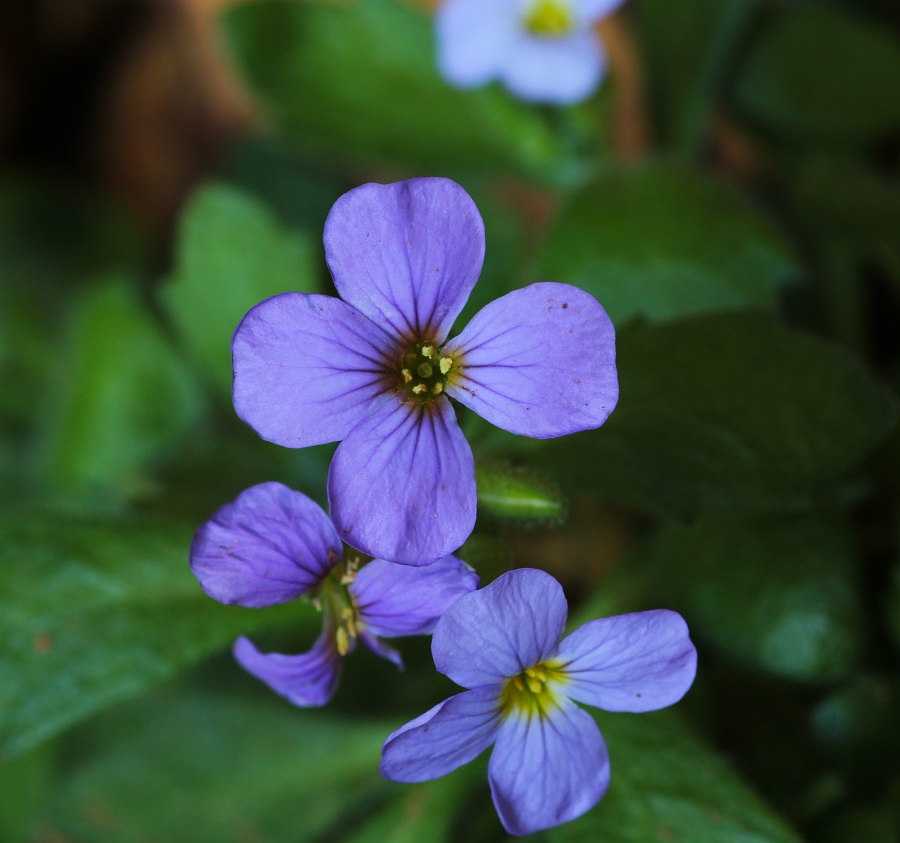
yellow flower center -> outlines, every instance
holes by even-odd
[[[456,364],[451,357],[441,354],[433,342],[420,342],[403,356],[400,369],[401,388],[407,392],[412,399],[423,400],[432,399],[442,393]]]
[[[536,715],[546,719],[552,711],[559,707],[558,694],[560,687],[567,682],[567,677],[557,662],[552,660],[532,666],[506,681],[500,696],[502,715],[506,717],[516,715],[530,718]]]
[[[558,38],[569,34],[574,26],[573,14],[569,3],[564,0],[537,0],[527,10],[524,21],[526,29],[531,33],[538,36],[552,38]]]
[[[358,609],[347,586],[353,582],[358,562],[353,561],[335,567],[320,585],[319,599],[323,607],[327,607],[326,616],[332,628],[339,654],[345,656],[354,649],[361,625]]]

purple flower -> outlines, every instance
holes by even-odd
[[[300,655],[262,654],[243,636],[235,642],[234,654],[240,665],[298,706],[320,706],[328,703],[337,687],[343,657],[354,650],[358,639],[379,655],[403,667],[399,654],[379,639],[431,633],[439,616],[459,597],[478,588],[478,576],[462,561],[450,555],[425,568],[414,568],[376,559],[357,570],[356,560],[343,561],[341,541],[324,511],[305,495],[271,481],[250,488],[217,511],[196,533],[190,549],[190,565],[204,590],[219,602],[256,608],[282,603],[304,595],[314,599],[324,614],[323,631],[310,652]]]
[[[475,525],[476,495],[473,454],[457,423],[449,395],[493,423],[514,433],[544,439],[600,426],[612,410],[618,397],[613,326],[595,298],[573,286],[543,282],[512,292],[483,308],[456,339],[446,340],[478,277],[484,256],[484,228],[476,206],[462,188],[448,179],[428,178],[386,185],[366,184],[341,197],[330,212],[324,234],[326,257],[340,298],[287,292],[256,305],[243,319],[233,337],[235,410],[264,439],[293,448],[341,440],[329,472],[328,491],[331,516],[342,540],[370,555],[410,565],[426,565],[461,546]]]
[[[522,569],[505,574],[480,591],[462,597],[450,607],[436,626],[431,648],[437,669],[468,690],[448,699],[392,734],[384,744],[381,771],[388,780],[418,782],[437,778],[472,760],[491,744],[495,744],[488,770],[494,803],[506,830],[520,836],[572,820],[593,807],[605,793],[610,777],[607,749],[594,720],[572,700],[611,711],[644,712],[674,704],[686,693],[696,674],[696,654],[683,619],[675,612],[659,610],[593,620],[561,640],[568,608],[559,582],[540,570]]]
[[[618,7],[623,0],[445,0],[437,12],[438,65],[443,76],[454,85],[465,88],[480,86],[496,78],[516,97],[530,101],[563,104],[575,103],[588,97],[597,87],[605,73],[606,61],[598,39],[592,30],[593,25]]]

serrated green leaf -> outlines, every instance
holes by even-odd
[[[230,14],[228,29],[235,54],[250,83],[261,95],[283,133],[301,149],[324,160],[417,167],[447,174],[449,169],[516,170],[547,175],[559,170],[564,163],[559,143],[536,110],[512,100],[496,88],[461,92],[442,80],[436,69],[432,18],[407,4],[385,0],[360,0],[351,4],[262,2],[243,5]]]
[[[38,447],[42,473],[54,491],[70,494],[126,493],[142,484],[149,462],[162,456],[199,417],[203,406],[195,384],[180,358],[162,335],[147,310],[142,308],[122,278],[85,291],[73,310],[66,340],[57,352],[58,364],[45,410],[43,428]]]
[[[900,42],[885,29],[870,24],[857,15],[832,4],[794,3],[780,8],[751,51],[745,66],[737,81],[734,95],[737,107],[753,120],[784,137],[804,142],[859,145],[871,143],[894,131],[900,123]]]
[[[289,291],[314,292],[318,287],[317,266],[311,239],[302,232],[284,230],[267,207],[250,194],[223,184],[211,184],[202,188],[192,197],[183,214],[179,234],[174,275],[161,292],[162,299],[178,330],[190,349],[225,393],[230,395],[232,375],[230,338],[242,317],[252,306],[270,296]]]
[[[540,254],[539,268],[543,277],[580,286],[597,297],[616,324],[640,314],[656,321],[716,310],[773,305],[779,288],[798,270],[784,238],[769,220],[725,186],[689,169],[655,163],[609,170],[569,199],[551,230]]]
[[[827,682],[841,678],[855,665],[861,651],[864,611],[854,549],[848,523],[838,514],[755,518],[719,515],[707,517],[689,527],[667,524],[651,544],[650,561],[667,600],[686,615],[694,633],[711,642],[728,657],[761,670],[794,680]]]
[[[294,616],[296,609],[281,607],[260,611],[219,605],[202,591],[187,566],[192,527],[156,521],[96,519],[21,513],[0,520],[0,544],[4,561],[0,569],[0,712],[0,761],[8,759],[110,704],[142,692],[212,652],[228,646],[238,634]]]
[[[657,326],[633,325],[618,333],[618,369],[622,392],[618,406],[603,428],[543,444],[533,455],[533,463],[559,479],[564,486],[575,482],[612,500],[661,513],[688,516],[706,507],[741,506],[768,510],[809,505],[822,484],[833,483],[883,440],[897,420],[897,400],[841,349],[806,334],[785,328],[763,314],[746,313],[692,318]],[[520,447],[520,443],[508,437],[509,447]]]
[[[91,743],[91,751],[73,770],[42,825],[56,829],[63,837],[100,843],[140,843],[189,839],[195,843],[245,843],[249,840],[283,843],[337,839],[337,830],[360,814],[371,811],[388,795],[401,790],[378,775],[380,748],[391,727],[385,723],[344,721],[324,711],[302,711],[272,699],[241,700],[210,694],[155,696],[107,715]]]
[[[581,818],[546,832],[546,839],[550,843],[723,843],[800,843],[799,838],[769,810],[721,759],[693,736],[685,724],[670,711],[645,714],[609,714],[601,712],[596,718],[609,748],[612,776],[609,792],[597,806]]]

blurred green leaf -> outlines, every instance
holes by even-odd
[[[813,710],[811,719],[813,732],[820,745],[832,759],[836,760],[850,777],[870,789],[896,769],[897,758],[900,753],[900,677],[866,675],[858,677],[823,700]]]
[[[845,11],[832,4],[790,3],[779,8],[770,25],[759,37],[737,82],[734,96],[737,107],[750,118],[786,138],[809,143],[867,144],[895,131],[900,123],[900,42],[885,29],[874,26],[853,12]]]
[[[551,230],[538,263],[543,277],[576,285],[595,295],[616,323],[640,315],[659,320],[714,310],[773,305],[779,288],[798,271],[790,250],[775,226],[739,196],[725,186],[688,169],[657,163],[608,170],[567,202]]]
[[[659,129],[665,144],[686,152],[695,152],[703,138],[711,112],[727,78],[728,63],[734,59],[736,45],[757,5],[757,0],[692,0],[676,4],[668,0],[641,0],[638,8],[650,86],[659,123]]]
[[[317,266],[311,241],[299,231],[285,231],[263,203],[239,189],[221,184],[210,184],[196,192],[183,213],[179,234],[174,277],[161,291],[162,299],[189,348],[224,392],[230,396],[232,378],[231,337],[244,314],[255,304],[273,295],[289,291],[314,292],[318,286]]]
[[[548,481],[529,472],[507,465],[490,462],[479,462],[475,465],[479,515],[487,515],[496,518],[527,523],[560,523],[565,517],[565,504],[559,491]]]
[[[603,428],[533,447],[533,464],[555,475],[564,487],[575,482],[610,499],[656,512],[687,516],[705,507],[740,506],[768,509],[808,505],[821,485],[832,482],[851,469],[885,437],[897,420],[897,400],[840,348],[782,326],[764,314],[744,313],[693,318],[656,326],[632,325],[619,333],[618,362],[621,395],[618,407]],[[510,447],[528,446],[513,437],[497,438]]]
[[[149,462],[162,456],[200,415],[203,403],[192,378],[145,308],[141,308],[122,278],[86,291],[75,305],[64,344],[57,352],[58,363],[46,408],[39,448],[42,472],[55,490],[66,494],[112,492],[127,494],[142,485]]]
[[[612,776],[609,791],[601,803],[580,819],[546,832],[547,843],[597,843],[733,843],[799,843],[799,838],[764,805],[721,759],[693,736],[685,724],[674,713],[665,711],[646,714],[609,714],[601,712],[595,716],[609,748]]]
[[[670,523],[661,529],[652,544],[649,556],[660,592],[672,607],[684,612],[695,634],[711,642],[731,659],[787,678],[804,681],[834,681],[852,669],[860,654],[863,624],[863,606],[855,566],[855,552],[847,522],[836,514],[751,518],[724,515],[708,516],[688,528]]]
[[[454,839],[452,827],[460,809],[460,804],[469,791],[474,770],[470,764],[459,771],[434,781],[405,786],[397,797],[359,830],[340,839],[345,843],[438,843],[452,843]]]
[[[53,828],[60,836],[99,843],[140,843],[189,839],[195,843],[299,843],[303,841],[337,839],[337,831],[360,813],[372,812],[385,797],[401,789],[381,779],[378,773],[381,744],[393,728],[388,724],[341,720],[323,711],[301,711],[272,700],[240,700],[212,694],[177,696],[170,694],[123,708],[101,720],[91,751],[73,770],[43,826]]]
[[[900,651],[900,566],[895,566],[890,578],[885,605],[885,613],[888,628],[893,638],[895,647]]]
[[[407,4],[390,0],[361,0],[351,3],[289,3],[266,0],[240,6],[229,16],[228,27],[234,54],[253,87],[259,92],[283,133],[304,151],[331,160],[421,168],[448,174],[447,169],[522,171],[549,177],[565,164],[559,142],[534,108],[515,102],[495,88],[465,92],[452,87],[438,76],[431,17]]]
[[[238,634],[283,621],[297,612],[292,606],[257,611],[218,604],[203,592],[187,566],[191,527],[147,520],[106,520],[19,513],[0,520],[0,545],[3,549],[3,563],[0,567],[0,639],[5,643],[0,658],[0,761],[6,760],[112,703],[140,693],[210,653],[228,646]]]

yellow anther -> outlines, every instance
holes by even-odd
[[[446,375],[452,367],[453,363],[452,358],[448,357],[442,357],[439,362],[440,371],[442,375]]]
[[[433,386],[432,390],[433,394],[437,396],[442,393],[443,389],[443,383],[438,382]]]
[[[346,629],[340,626],[337,630],[335,635],[338,652],[341,656],[345,656],[349,651],[350,640]]]
[[[413,377],[409,369],[405,368],[401,370],[401,374],[405,383],[409,383],[412,381]]]
[[[421,352],[422,356],[429,359],[433,356],[434,352],[434,347],[431,345],[426,345],[421,348]]]
[[[513,683],[519,691],[525,691],[525,686],[519,675],[517,675],[512,678]]]
[[[546,37],[559,37],[569,34],[573,28],[573,15],[568,0],[537,0],[529,9],[524,19],[525,27],[533,34]]]
[[[433,368],[431,364],[426,362],[422,362],[417,368],[417,373],[420,377],[424,378],[428,378],[432,376],[434,372]]]
[[[412,387],[412,392],[417,395],[421,394],[427,390],[427,388],[424,384],[420,383]]]
[[[525,681],[529,690],[535,694],[539,694],[543,690],[544,684],[540,679],[532,676],[527,676]]]

